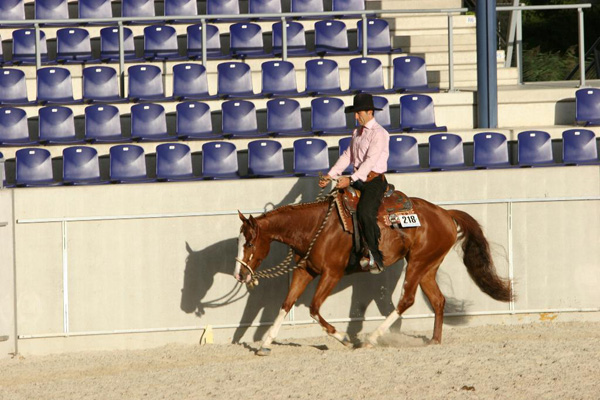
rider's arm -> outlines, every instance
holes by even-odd
[[[328,173],[329,176],[333,179],[338,178],[343,172],[347,168],[351,161],[351,152],[352,142],[345,151],[341,155],[334,165]]]

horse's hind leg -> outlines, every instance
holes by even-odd
[[[272,342],[276,337],[285,318],[299,297],[304,291],[306,287],[315,277],[304,269],[296,269],[293,273],[292,282],[286,298],[276,319],[271,327],[264,336],[261,347],[256,354],[263,356],[270,354],[270,347]]]
[[[445,298],[440,289],[436,281],[436,275],[439,265],[425,274],[420,283],[421,288],[427,297],[434,311],[435,317],[433,335],[430,344],[441,344]]]
[[[352,345],[348,335],[342,332],[339,332],[320,315],[320,307],[332,291],[341,278],[341,275],[325,273],[321,278],[318,285],[310,307],[310,311],[311,317],[315,319],[329,335],[335,338],[348,347]]]

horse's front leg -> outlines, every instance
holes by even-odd
[[[311,317],[317,321],[328,334],[338,340],[347,347],[351,347],[352,343],[347,334],[343,332],[339,332],[321,316],[319,312],[321,306],[325,300],[331,293],[333,289],[342,277],[342,274],[337,274],[325,273],[321,278],[318,285],[310,307],[310,311]]]
[[[264,336],[263,341],[260,348],[256,354],[262,356],[270,355],[272,341],[276,338],[283,322],[285,318],[299,297],[304,291],[306,287],[314,278],[306,269],[294,269],[292,280],[288,293],[280,311],[276,319],[271,327]]]

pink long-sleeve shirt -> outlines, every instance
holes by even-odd
[[[372,171],[379,173],[385,173],[387,170],[387,163],[389,156],[389,133],[373,119],[364,125],[361,133],[361,127],[357,127],[353,132],[350,146],[346,149],[328,173],[334,179],[340,176],[346,167],[350,164],[354,166],[354,171],[351,177],[353,181],[361,180],[366,181],[368,174]]]

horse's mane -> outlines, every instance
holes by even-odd
[[[327,198],[304,203],[297,203],[280,206],[264,213],[257,218],[272,216],[291,210],[300,210],[309,209],[318,206],[322,205],[330,201],[331,196],[328,196]]]

